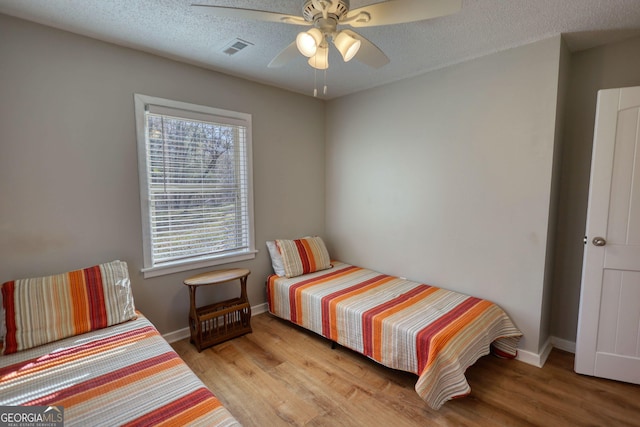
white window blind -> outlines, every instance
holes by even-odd
[[[243,259],[254,256],[251,165],[251,123],[249,115],[154,98],[136,95],[138,123],[144,130],[144,148],[140,166],[145,253],[145,273],[158,270],[170,272]]]

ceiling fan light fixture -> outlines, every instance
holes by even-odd
[[[347,62],[351,60],[355,56],[359,50],[361,45],[361,41],[357,39],[343,31],[340,31],[334,39],[334,44],[342,56],[344,61]]]
[[[308,59],[308,64],[314,68],[320,70],[324,70],[328,69],[329,65],[328,60],[328,45],[325,44],[324,46],[319,46],[315,55]]]
[[[318,50],[320,45],[323,40],[323,36],[320,30],[316,28],[313,28],[307,31],[299,33],[296,38],[296,45],[301,54],[305,56],[310,58],[314,56]]]

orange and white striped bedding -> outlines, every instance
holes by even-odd
[[[137,319],[4,356],[0,356],[0,406],[63,406],[65,426],[89,426],[106,425],[149,426],[153,425],[172,426],[235,426],[239,424],[180,358],[147,319],[139,315]]]
[[[464,371],[479,358],[493,351],[503,357],[515,357],[521,333],[502,309],[489,301],[361,268],[340,262],[333,262],[334,268],[293,278],[271,275],[267,282],[269,312],[297,324],[364,355],[388,367],[414,373],[419,376],[415,389],[431,408],[438,409],[448,400],[469,394],[471,390],[464,376]]]

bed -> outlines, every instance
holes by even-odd
[[[414,389],[431,408],[438,409],[448,400],[468,395],[471,389],[464,375],[466,369],[483,356],[491,352],[501,357],[514,358],[517,354],[517,345],[522,334],[503,310],[495,304],[482,299],[384,274],[338,261],[331,261],[322,240],[316,236],[301,239],[271,241],[267,243],[275,273],[267,278],[267,298],[270,313],[323,336],[334,342],[358,352],[390,368],[411,372],[419,376]]]
[[[0,358],[0,406],[35,406],[57,411],[62,415],[65,426],[109,425],[144,426],[158,425],[171,426],[235,426],[240,425],[222,403],[196,376],[162,337],[150,321],[134,309],[125,262],[114,262],[59,275],[8,282],[2,285],[3,354]]]

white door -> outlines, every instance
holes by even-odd
[[[591,172],[586,231],[586,244],[584,257],[575,363],[575,371],[579,373],[640,384],[640,103],[640,87],[599,90]]]

